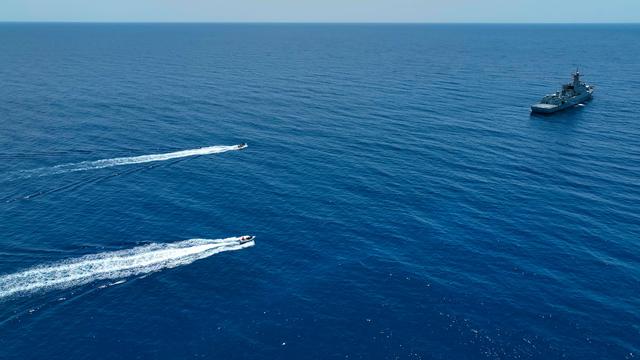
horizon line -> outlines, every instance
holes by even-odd
[[[636,22],[613,21],[608,22],[527,22],[495,21],[497,22],[483,21],[478,22],[464,21],[460,22],[430,21],[421,22],[413,21],[144,21],[96,21],[74,20],[0,20],[0,24],[104,24],[241,24],[288,24],[297,25],[312,24],[323,25],[376,25],[640,25],[640,21]]]

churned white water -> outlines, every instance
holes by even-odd
[[[112,279],[120,279],[131,276],[149,273],[189,264],[197,260],[205,258],[221,252],[238,250],[253,246],[253,241],[241,243],[239,236],[225,239],[194,239],[165,244],[151,244],[124,250],[88,255],[51,264],[38,266],[16,273],[0,276],[0,299],[14,295],[35,292],[50,289],[61,289],[89,283],[97,280]]]
[[[212,146],[166,153],[135,156],[131,157],[122,157],[64,164],[48,167],[17,171],[13,173],[10,179],[22,179],[26,178],[48,176],[72,172],[93,170],[111,167],[163,161],[188,157],[214,154],[237,150],[241,150],[243,147],[236,145],[230,146]]]

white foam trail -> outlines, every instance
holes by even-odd
[[[52,167],[47,167],[17,171],[10,177],[15,179],[55,175],[65,173],[92,170],[118,166],[155,162],[194,156],[214,154],[243,149],[243,145],[234,145],[230,146],[212,146],[160,154],[145,155],[130,157],[123,157],[82,162],[57,165]]]
[[[62,289],[89,283],[97,280],[112,279],[121,279],[131,276],[145,274],[188,264],[221,252],[243,249],[254,245],[253,241],[241,243],[239,236],[225,239],[193,239],[174,243],[162,244],[152,244],[125,250],[89,255],[52,264],[34,267],[21,272],[0,276],[0,299],[19,294],[29,293],[51,289]]]

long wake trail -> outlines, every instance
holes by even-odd
[[[194,239],[164,244],[151,244],[130,249],[89,255],[46,265],[38,266],[19,272],[0,276],[0,299],[18,295],[55,289],[64,289],[106,279],[120,279],[190,264],[197,260],[203,259],[221,252],[238,250],[253,246],[255,241],[243,241],[239,236],[223,239]]]
[[[195,156],[208,155],[243,149],[247,145],[220,146],[212,146],[186,150],[177,151],[168,153],[144,155],[129,157],[122,157],[64,164],[48,167],[15,171],[9,175],[9,180],[13,180],[55,175],[66,173],[93,170],[112,167],[170,160]]]

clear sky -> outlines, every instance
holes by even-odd
[[[69,21],[98,22],[291,22],[640,22],[640,0],[0,0],[0,21]]]

